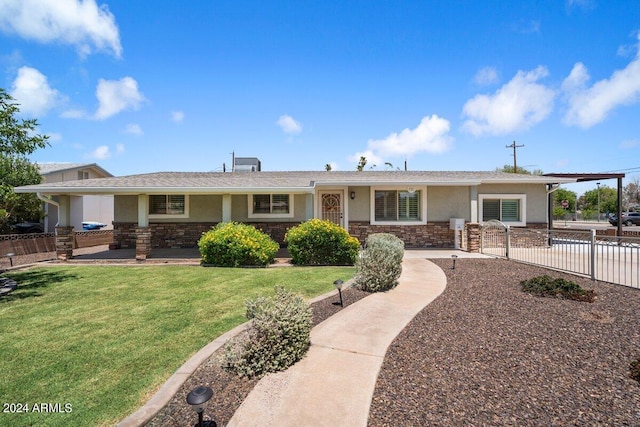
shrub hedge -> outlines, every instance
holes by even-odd
[[[273,262],[279,248],[278,244],[266,234],[250,225],[234,222],[218,223],[214,228],[202,234],[198,242],[198,246],[202,259],[203,264],[228,267],[251,266],[266,266]]]
[[[382,292],[394,288],[398,283],[398,279],[402,270],[402,260],[404,253],[404,242],[392,234],[384,233],[376,233],[368,236],[365,242],[365,248],[362,252],[357,263],[357,271],[355,279],[356,286],[360,289],[369,292]]]
[[[350,236],[346,230],[330,221],[316,219],[312,219],[288,230],[285,237],[293,263],[300,265],[354,265],[360,249],[360,244],[357,238]]]
[[[243,376],[251,377],[256,376],[261,377],[267,373],[284,370],[298,361],[305,355],[310,345],[310,334],[312,322],[312,314],[310,305],[300,296],[279,287],[276,291],[274,298],[260,297],[246,302],[246,316],[251,322],[249,329],[244,333],[229,341],[225,346],[223,367]]]
[[[547,275],[543,275],[527,280],[520,281],[522,291],[530,293],[537,296],[546,296],[557,297],[579,301],[594,302],[596,294],[593,290],[585,290],[573,281],[569,281],[562,278],[553,279]]]

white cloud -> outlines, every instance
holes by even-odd
[[[439,153],[447,151],[451,145],[452,139],[448,134],[450,129],[450,125],[449,121],[434,114],[423,118],[416,128],[412,129],[407,128],[398,133],[394,132],[384,139],[374,140],[369,140],[365,151],[356,153],[349,157],[349,161],[357,163],[363,155],[367,160],[367,167],[375,165],[382,167],[388,158],[407,157],[420,152]]]
[[[640,51],[634,59],[624,69],[614,71],[610,78],[600,80],[588,88],[587,84],[590,78],[587,68],[581,63],[575,64],[569,75],[562,83],[562,89],[565,96],[568,101],[569,107],[564,119],[566,124],[579,126],[583,128],[589,128],[603,121],[611,111],[622,105],[628,105],[636,103],[640,96]]]
[[[73,109],[65,111],[61,114],[61,118],[80,119],[87,117],[87,113],[85,111],[77,109]]]
[[[479,70],[476,74],[473,79],[476,84],[484,86],[485,85],[490,85],[498,82],[499,78],[498,73],[495,67],[484,67]]]
[[[171,120],[176,123],[180,123],[183,122],[185,115],[183,111],[172,111],[171,114]]]
[[[18,74],[12,85],[11,94],[19,105],[19,109],[23,113],[39,116],[47,113],[51,109],[64,100],[64,97],[56,90],[50,87],[46,76],[36,69],[24,66],[18,70]]]
[[[282,130],[284,132],[288,134],[299,134],[302,130],[302,124],[294,119],[288,115],[281,115],[276,123]]]
[[[144,100],[144,96],[139,92],[137,81],[130,77],[125,77],[117,81],[100,79],[97,88],[96,93],[99,103],[99,107],[95,115],[95,119],[103,120],[112,116],[124,110],[135,110],[139,109],[140,105]]]
[[[103,145],[98,147],[93,151],[88,156],[94,159],[101,160],[109,159],[111,157],[111,153],[109,148],[107,145]]]
[[[384,157],[389,157],[408,156],[420,152],[441,153],[450,149],[451,138],[448,134],[450,127],[449,121],[436,115],[428,116],[424,117],[415,129],[410,129],[406,128],[399,133],[393,133],[381,140],[368,140],[368,149],[373,151]]]
[[[125,129],[125,132],[131,134],[140,136],[144,133],[140,126],[137,124],[128,124]]]
[[[106,5],[98,6],[94,0],[1,0],[0,5],[0,30],[9,33],[14,33],[23,38],[33,40],[42,43],[61,43],[75,46],[81,56],[85,56],[95,51],[110,51],[115,57],[120,57],[122,50],[119,33],[115,18]]]
[[[353,155],[348,157],[348,160],[357,164],[359,163],[361,157],[365,157],[367,161],[365,166],[365,170],[370,168],[376,165],[382,165],[384,162],[383,158],[374,153],[372,150],[366,150],[362,152],[357,152]]]
[[[123,153],[125,151],[125,147],[124,144],[118,143],[120,144],[116,144],[116,153],[119,154]]]
[[[553,90],[537,82],[549,74],[545,67],[540,66],[529,72],[519,71],[514,78],[499,89],[492,95],[478,95],[466,102],[463,108],[463,114],[468,118],[463,125],[463,129],[475,136],[490,135],[502,135],[521,130],[525,130],[545,119],[552,112],[555,94]]]

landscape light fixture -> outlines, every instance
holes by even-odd
[[[342,286],[344,282],[340,279],[337,279],[337,280],[333,282],[335,286],[339,293],[340,303],[339,303],[342,308],[343,306],[343,300],[341,292]]]
[[[453,268],[451,269],[455,270],[456,268],[456,261],[458,257],[458,255],[454,255],[456,254],[452,255],[451,256],[451,257],[453,261]]]
[[[213,394],[213,390],[209,387],[203,386],[199,386],[187,394],[186,401],[198,415],[198,426],[203,427],[203,415],[204,409],[207,403],[211,398]]]
[[[5,255],[9,258],[10,264],[10,266],[13,267],[13,258],[15,255],[15,253],[8,253]]]

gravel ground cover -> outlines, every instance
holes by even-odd
[[[258,379],[241,378],[222,369],[219,359],[220,349],[197,369],[194,373],[183,385],[175,397],[146,425],[156,427],[181,427],[194,424],[197,419],[196,415],[186,402],[186,395],[197,386],[204,385],[211,387],[214,392],[213,396],[204,415],[204,420],[214,420],[218,427],[226,425],[240,405],[256,384]],[[313,318],[312,322],[314,327],[343,308],[333,303],[340,301],[337,295],[312,304]],[[349,305],[370,294],[353,288],[350,288],[342,291],[344,307]]]
[[[369,426],[635,426],[640,425],[640,385],[630,378],[630,362],[640,356],[640,290],[598,282],[533,266],[495,259],[459,259],[456,270],[452,270],[450,260],[433,260],[447,275],[447,287],[444,293],[417,315],[390,346],[378,379],[371,407]],[[598,296],[594,303],[537,297],[521,292],[519,282],[545,274],[572,280],[586,289],[594,289]]]

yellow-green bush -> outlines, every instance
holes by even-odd
[[[360,244],[357,238],[350,236],[345,229],[332,222],[318,219],[312,219],[288,230],[285,237],[293,263],[300,265],[354,265],[360,249]]]
[[[213,229],[204,233],[198,242],[198,246],[202,259],[203,264],[228,267],[249,266],[266,266],[273,262],[280,246],[266,234],[250,225],[234,222],[218,223]]]

